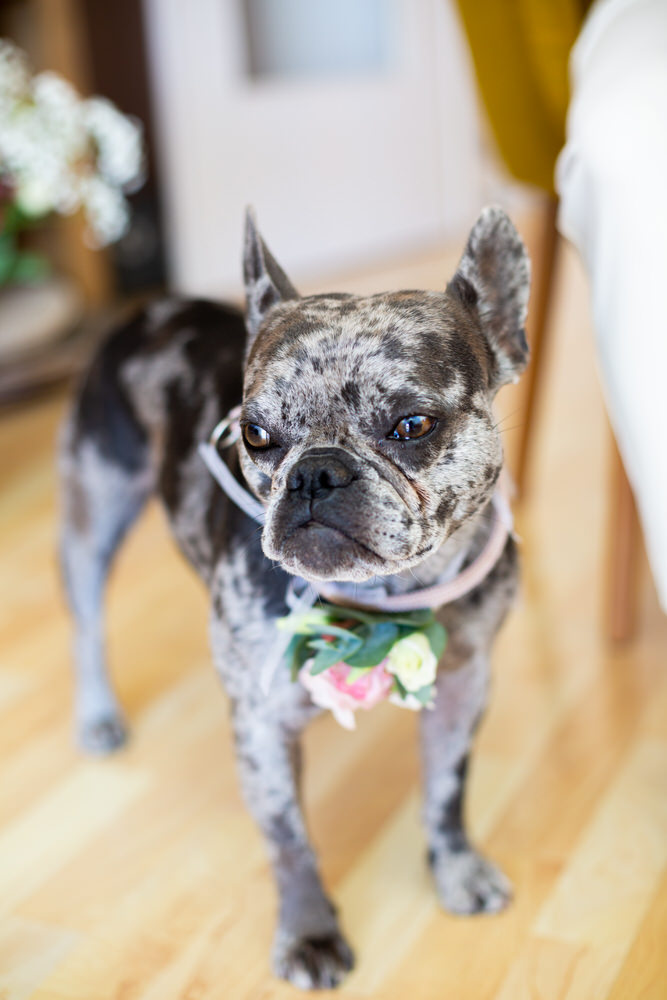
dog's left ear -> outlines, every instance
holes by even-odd
[[[485,335],[495,359],[495,370],[492,383],[495,389],[508,382],[516,380],[527,364],[529,352],[524,330],[530,286],[530,262],[524,245],[516,229],[504,211],[495,205],[483,210],[471,232],[457,271],[446,290],[472,309],[476,309]]]
[[[252,344],[266,315],[274,306],[283,301],[299,298],[298,293],[270,252],[258,231],[253,212],[249,207],[246,214],[243,266],[247,305],[246,324],[248,335],[248,350]]]

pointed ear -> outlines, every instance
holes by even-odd
[[[524,330],[530,286],[530,263],[525,247],[514,226],[504,211],[495,205],[483,210],[471,232],[456,274],[448,286],[448,291],[470,308],[476,309],[484,332],[496,362],[496,371],[493,383],[496,389],[508,382],[517,380],[527,363],[529,352]]]
[[[248,333],[248,348],[252,344],[266,315],[272,307],[283,301],[300,297],[285,274],[271,254],[258,231],[253,211],[248,207],[246,214],[243,266],[247,305],[246,322]]]

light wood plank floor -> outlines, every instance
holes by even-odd
[[[492,705],[479,735],[468,810],[474,835],[515,881],[516,901],[503,916],[459,920],[439,912],[426,873],[419,821],[415,720],[411,714],[384,705],[362,719],[357,734],[345,733],[329,717],[314,724],[307,738],[306,800],[323,866],[359,960],[340,996],[394,1000],[666,1000],[667,986],[667,628],[647,578],[643,589],[640,637],[628,649],[610,650],[603,639],[600,618],[605,533],[608,438],[595,376],[585,285],[578,262],[565,256],[532,487],[518,517],[525,562],[523,597],[497,645]],[[268,957],[275,901],[263,848],[237,792],[225,701],[207,657],[205,593],[173,550],[158,509],[151,509],[119,558],[109,597],[110,657],[134,733],[129,748],[108,761],[84,761],[70,745],[69,633],[55,567],[54,438],[65,400],[60,392],[5,414],[0,421],[0,994],[3,1000],[277,1000],[298,994],[269,976]],[[453,265],[452,254],[438,254],[346,284],[348,288],[437,287]],[[510,392],[503,411],[510,438],[518,397]]]

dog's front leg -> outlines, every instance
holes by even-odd
[[[236,703],[233,714],[238,763],[244,797],[251,812],[267,841],[279,895],[279,918],[273,950],[273,964],[275,973],[303,989],[328,988],[336,986],[353,964],[353,955],[339,928],[335,910],[322,885],[314,853],[309,841],[299,799],[300,746],[297,732],[276,720],[276,705]]]
[[[448,652],[438,677],[435,708],[421,712],[421,727],[424,780],[424,819],[428,837],[429,859],[441,904],[451,912],[462,914],[499,911],[511,899],[511,887],[504,875],[473,848],[465,830],[463,810],[467,766],[474,731],[484,709],[489,671],[487,654],[477,649],[458,657],[453,649]]]

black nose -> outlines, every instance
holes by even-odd
[[[308,456],[296,464],[290,471],[287,478],[287,488],[291,491],[299,491],[313,499],[327,495],[334,489],[347,486],[354,478],[354,474],[345,463],[337,452],[327,451]]]

